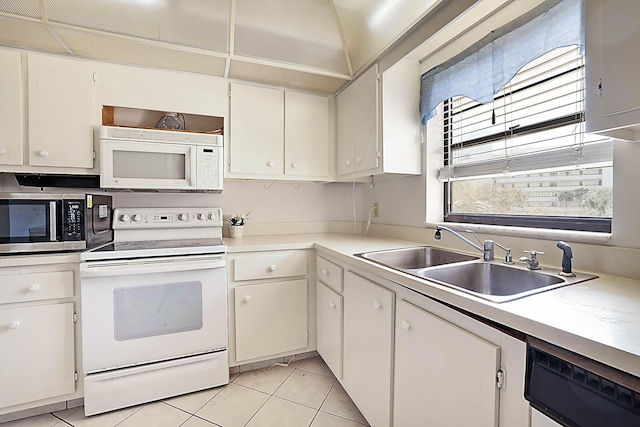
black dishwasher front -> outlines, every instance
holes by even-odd
[[[569,351],[535,339],[530,339],[527,345],[527,359],[525,389],[525,398],[529,401],[530,405],[564,426],[573,427],[640,427],[640,378],[634,376]]]

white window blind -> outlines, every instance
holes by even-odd
[[[482,104],[461,96],[446,101],[444,110],[444,141],[445,145],[443,165],[437,176],[443,182],[474,179],[611,166],[613,162],[612,140],[584,133],[584,59],[578,47],[555,49],[527,65],[495,95],[492,103]]]

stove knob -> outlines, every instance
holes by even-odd
[[[197,219],[200,220],[205,220],[206,218],[205,214],[201,213],[197,214]]]
[[[130,216],[126,214],[125,214],[121,216],[120,219],[123,222],[129,222],[130,220]]]
[[[136,214],[132,216],[132,220],[135,222],[138,222],[142,220],[142,216],[138,214]]]
[[[188,219],[188,215],[183,213],[178,215],[178,219],[181,221],[186,221]]]
[[[217,213],[216,212],[212,212],[207,215],[209,216],[207,216],[209,220],[213,220],[216,219],[217,215]]]

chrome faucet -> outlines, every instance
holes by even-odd
[[[494,260],[494,244],[507,251],[507,258],[505,258],[505,264],[507,260],[511,261],[510,249],[504,247],[491,240],[481,241],[478,237],[474,232],[469,230],[464,230],[473,234],[483,246],[480,246],[471,241],[457,232],[447,227],[442,226],[438,226],[434,235],[435,240],[440,240],[442,236],[441,229],[449,232],[473,247],[479,251],[483,253],[483,257],[485,261],[490,261]]]
[[[534,251],[536,250],[528,251],[525,250],[524,253],[528,253],[532,256],[530,258],[524,257],[519,258],[519,261],[524,262],[528,264],[527,267],[530,270],[540,270],[541,268],[539,264],[539,262],[537,258],[537,255],[544,255],[544,252]]]

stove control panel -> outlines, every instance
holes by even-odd
[[[171,228],[191,228],[214,227],[222,227],[223,222],[221,209],[217,208],[118,208],[114,210],[114,218],[113,229],[138,229]]]

